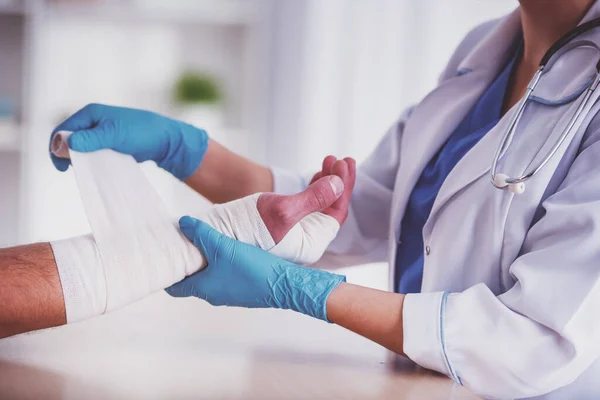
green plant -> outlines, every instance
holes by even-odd
[[[175,101],[180,104],[188,104],[207,103],[211,104],[218,103],[222,100],[222,95],[219,84],[215,78],[206,74],[191,72],[185,72],[177,79],[175,86]]]

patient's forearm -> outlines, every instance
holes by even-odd
[[[207,151],[201,164],[191,177],[186,180],[187,185],[214,203],[224,203],[259,192],[271,192],[273,188],[273,178],[269,169],[232,152],[213,140],[210,140]]]
[[[10,248],[0,249],[0,338],[9,336],[28,331],[46,328],[66,324],[66,318],[63,294],[51,246],[47,242]]]

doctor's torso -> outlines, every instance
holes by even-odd
[[[509,267],[523,249],[528,230],[544,215],[543,201],[558,190],[576,156],[581,150],[582,141],[589,140],[599,123],[593,120],[600,106],[596,104],[580,129],[568,137],[547,165],[527,183],[525,193],[517,195],[494,188],[490,181],[490,167],[495,152],[516,108],[512,107],[501,119],[453,168],[438,193],[423,232],[425,261],[422,291],[463,290],[477,283],[485,283],[496,294],[502,293],[514,285],[515,280],[510,275]],[[473,43],[474,48],[459,64],[453,74],[442,78],[439,86],[410,111],[400,144],[400,160],[395,182],[390,229],[390,264],[394,262],[401,221],[410,194],[424,167],[442,146],[496,76],[519,29],[517,17],[512,22],[500,27],[491,24],[486,35]],[[579,98],[594,76],[598,54],[596,49],[582,47],[565,51],[541,80],[535,99],[527,105],[510,148],[500,159],[499,171],[512,176],[520,176],[532,165],[539,163],[566,127],[578,104]],[[600,38],[600,32],[592,32],[593,36]]]
[[[422,292],[464,292],[482,284],[495,296],[506,297],[510,309],[510,292],[521,280],[512,267],[517,260],[556,244],[554,237],[564,236],[565,232],[587,230],[589,235],[600,235],[595,226],[583,226],[587,223],[568,213],[561,219],[561,208],[568,209],[569,197],[559,198],[560,202],[547,204],[546,200],[577,180],[577,170],[585,171],[588,166],[576,162],[577,157],[600,137],[599,104],[595,104],[579,129],[568,137],[545,167],[527,182],[525,193],[516,194],[494,188],[491,183],[490,167],[496,150],[516,108],[512,107],[490,131],[458,162],[444,181],[423,230],[423,267]],[[409,112],[399,143],[399,162],[392,196],[388,253],[390,266],[390,283],[395,283],[394,268],[402,219],[412,190],[426,165],[440,149],[497,75],[520,28],[518,11],[501,20],[489,23],[475,30],[458,49],[436,88]],[[532,165],[538,164],[561,135],[595,74],[599,53],[593,46],[585,45],[584,40],[600,44],[600,28],[580,37],[579,45],[561,50],[550,65],[523,114],[510,147],[499,160],[499,171],[511,176],[521,176]],[[560,275],[570,267],[558,249],[534,268],[525,269],[528,284],[557,287],[556,281],[571,279]],[[551,393],[543,398],[594,398],[590,393],[600,395],[600,364],[597,360],[572,384]],[[553,306],[551,294],[544,302],[537,298],[534,303],[519,306],[543,309],[548,315],[547,320],[560,326],[573,310]],[[580,249],[577,237],[573,236],[573,241],[557,247],[564,253],[589,251],[584,245]],[[536,226],[549,211],[554,215],[541,232]],[[581,191],[575,195],[580,202],[586,195],[586,185],[582,183]]]

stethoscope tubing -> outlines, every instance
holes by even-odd
[[[569,135],[580,127],[582,122],[581,116],[585,117],[584,109],[587,113],[591,107],[590,100],[594,92],[600,84],[600,60],[596,66],[596,76],[586,91],[582,100],[558,139],[536,167],[518,177],[511,177],[497,172],[498,164],[500,159],[510,146],[525,108],[530,99],[542,76],[547,64],[555,53],[565,46],[576,37],[590,30],[600,26],[600,17],[581,25],[566,34],[551,46],[542,59],[539,67],[529,83],[525,94],[519,102],[516,111],[513,115],[496,151],[491,166],[491,184],[498,189],[507,189],[514,193],[522,193],[524,189],[524,183],[537,174],[553,157]]]

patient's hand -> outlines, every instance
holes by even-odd
[[[293,195],[280,195],[272,193],[257,194],[212,207],[202,219],[220,232],[232,238],[261,248],[289,261],[300,264],[311,264],[319,260],[331,242],[335,238],[340,227],[347,217],[349,203],[355,180],[355,163],[353,159],[337,160],[331,156],[324,160],[322,169],[313,179],[310,184],[303,192]]]
[[[349,204],[356,177],[356,164],[354,159],[350,158],[338,160],[333,156],[328,156],[323,161],[322,170],[313,177],[309,185],[304,191],[294,195],[281,195],[270,193],[264,193],[258,198],[257,208],[263,220],[275,243],[279,243],[292,228],[305,217],[315,212],[319,212],[332,217],[341,225],[347,217]]]

